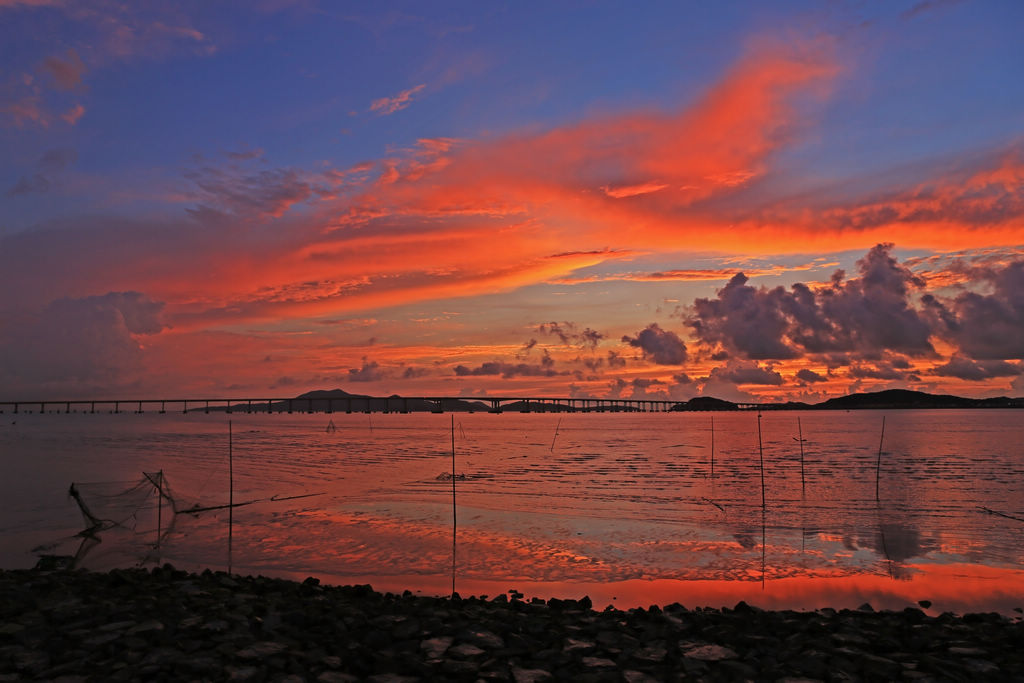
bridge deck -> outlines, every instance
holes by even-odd
[[[646,399],[539,397],[401,397],[347,396],[315,398],[231,398],[113,399],[0,401],[0,413],[106,413],[182,412],[307,413],[364,412],[368,413],[455,412],[667,412],[696,409],[682,401]],[[738,410],[757,410],[763,408],[761,403],[736,403]]]

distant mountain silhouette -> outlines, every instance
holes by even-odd
[[[813,407],[817,409],[868,409],[891,408],[931,409],[950,408],[1017,408],[1024,407],[1024,399],[1003,397],[979,399],[968,398],[945,394],[932,394],[924,392],[899,389],[892,389],[877,392],[853,394],[829,399]]]
[[[1006,408],[1024,408],[1024,398],[997,397],[993,398],[975,399],[943,394],[931,394],[925,392],[897,389],[874,392],[859,393],[833,398],[817,404],[809,404],[801,402],[767,403],[761,404],[760,410],[814,410],[897,409]],[[677,405],[672,409],[678,411],[697,411],[738,410],[741,404],[712,397],[701,396]]]
[[[739,406],[733,402],[708,396],[695,397],[684,403],[679,404],[672,409],[676,411],[715,411],[738,410]]]
[[[489,411],[490,405],[484,402],[451,398],[438,402],[417,398],[406,398],[395,394],[388,397],[374,397],[358,394],[352,394],[341,389],[317,390],[304,393],[293,399],[293,407],[298,410],[308,410],[323,412],[329,409],[340,412],[344,411],[363,412],[435,412],[441,410],[448,412],[470,412]]]

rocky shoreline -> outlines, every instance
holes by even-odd
[[[514,592],[493,598],[444,598],[376,593],[368,586],[326,586],[311,578],[303,582],[211,572],[189,574],[166,565],[152,570],[135,569],[104,572],[26,570],[0,571],[0,680],[121,681],[373,681],[378,683],[412,681],[705,681],[761,680],[772,681],[1024,681],[1024,622],[995,614],[929,616],[919,609],[876,612],[867,605],[858,610],[764,611],[741,603],[732,609],[688,609],[676,604],[645,609],[593,611],[590,600],[523,600]]]

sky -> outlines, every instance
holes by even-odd
[[[204,397],[283,397],[330,387],[370,395],[524,396],[817,401],[851,392],[901,388],[971,396],[1024,395],[1024,41],[1024,4],[1007,0],[704,2],[422,2],[0,0],[0,400]]]

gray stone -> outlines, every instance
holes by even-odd
[[[512,667],[512,674],[516,683],[538,683],[542,681],[548,681],[553,679],[553,675],[549,671],[542,669],[531,669]]]
[[[316,680],[319,683],[356,683],[360,679],[353,675],[339,672],[329,671],[320,673]]]
[[[476,673],[479,665],[477,663],[470,661],[450,659],[445,659],[442,663],[441,668],[444,673],[453,676],[465,676]]]
[[[202,624],[201,629],[204,631],[212,633],[223,633],[229,630],[230,625],[227,621],[220,619],[214,619],[206,622]]]
[[[237,681],[241,683],[245,683],[256,680],[261,675],[261,669],[251,666],[245,666],[241,667],[226,667],[225,671],[228,675],[228,681]]]
[[[667,649],[662,646],[648,646],[633,653],[633,657],[640,660],[657,663],[664,661],[667,655]]]
[[[126,621],[121,621],[108,623],[98,627],[97,630],[104,633],[108,632],[121,631],[128,629],[136,625],[135,621],[128,620]]]
[[[615,662],[607,658],[599,657],[586,656],[581,659],[584,666],[592,668],[613,668],[616,666]]]
[[[564,652],[581,651],[588,651],[593,649],[597,646],[594,642],[575,638],[567,638],[563,650]]]
[[[237,652],[236,656],[242,659],[260,659],[282,653],[287,649],[286,645],[278,642],[270,641],[260,641],[249,646]]]
[[[475,657],[486,653],[486,651],[470,643],[461,643],[461,644],[451,647],[447,650],[447,654],[464,659]]]
[[[163,631],[165,627],[164,623],[158,620],[152,619],[154,620],[148,620],[131,627],[126,632],[126,634],[131,635]]]
[[[440,636],[425,640],[420,643],[420,647],[425,653],[428,658],[433,659],[437,659],[441,657],[454,642],[454,638],[450,636]]]
[[[463,639],[485,649],[499,649],[505,647],[505,642],[503,638],[489,630],[471,630],[463,635]]]
[[[102,633],[86,639],[85,638],[84,644],[89,647],[96,647],[118,640],[121,636],[117,633]]]
[[[1000,667],[991,661],[973,658],[969,658],[962,661],[963,666],[972,673],[989,675],[994,674],[1000,671]]]
[[[687,648],[683,649],[683,654],[689,658],[702,661],[719,661],[727,659],[736,659],[738,655],[730,648],[715,644],[693,644]]]

